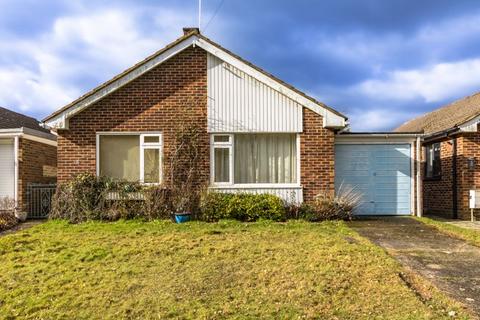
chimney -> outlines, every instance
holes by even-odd
[[[184,35],[186,35],[192,33],[196,34],[200,34],[200,32],[199,28],[195,27],[184,27],[183,30]]]

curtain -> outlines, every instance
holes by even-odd
[[[151,149],[153,148],[144,149],[144,183],[160,183],[160,150],[157,148]]]
[[[230,180],[229,178],[230,174],[229,169],[230,171],[229,161],[230,161],[229,157],[230,149],[228,148],[224,148],[214,147],[214,157],[215,169],[214,182],[229,182]]]
[[[297,183],[296,173],[297,169],[296,144],[296,134],[236,134],[234,142],[235,147],[234,158],[235,183]]]
[[[113,178],[131,181],[138,181],[140,176],[140,171],[139,136],[121,135],[116,135],[106,136],[102,135],[100,138],[100,175],[108,176]]]

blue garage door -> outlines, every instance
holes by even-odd
[[[357,191],[362,193],[362,203],[354,214],[361,215],[409,215],[411,211],[411,152],[409,144],[337,144],[335,148],[335,187],[337,192],[341,185],[354,187]]]

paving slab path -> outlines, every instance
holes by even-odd
[[[454,299],[464,304],[472,310],[474,314],[480,317],[480,248],[466,243],[465,241],[448,236],[434,228],[409,217],[393,217],[391,218],[365,219],[353,221],[350,224],[357,232],[383,248],[401,263],[421,276],[425,277],[439,289]]]
[[[15,233],[19,231],[27,229],[42,223],[46,222],[48,220],[27,220],[27,221],[19,223],[19,224],[10,229],[2,231],[0,231],[0,237]]]

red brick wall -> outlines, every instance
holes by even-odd
[[[159,131],[163,133],[164,145],[164,167],[168,166],[170,147],[173,143],[174,134],[180,125],[190,123],[200,125],[203,132],[201,146],[202,181],[208,181],[210,174],[210,164],[209,136],[207,132],[207,63],[206,52],[199,48],[189,48],[166,62],[145,74],[96,103],[69,120],[69,130],[59,131],[58,148],[58,182],[64,182],[73,176],[83,172],[96,173],[96,132],[103,131]],[[303,121],[304,131],[301,135],[301,183],[304,188],[304,197],[307,201],[312,200],[315,195],[324,190],[334,191],[334,135],[332,131],[323,128],[323,117],[305,108]],[[184,103],[193,95],[197,102],[185,108]]]
[[[318,193],[326,191],[329,192],[334,192],[334,135],[333,131],[323,128],[323,120],[321,116],[306,108],[303,108],[303,132],[300,136],[301,170],[301,183],[303,187],[304,197],[305,202],[311,201]]]
[[[453,146],[451,138],[441,140],[441,148],[440,152],[441,160],[441,177],[432,179],[424,178],[423,183],[423,200],[424,212],[427,214],[434,214],[452,218],[453,210],[453,205],[452,198],[453,200],[452,181],[452,164]],[[422,157],[425,161],[425,146],[422,149]],[[422,171],[426,170],[424,161]]]
[[[469,200],[469,190],[472,189],[480,188],[480,133],[474,132],[470,133],[463,133],[454,137],[457,141],[457,154],[456,158],[457,174],[457,199],[458,217],[461,219],[470,219]],[[451,218],[453,215],[453,189],[452,185],[453,177],[452,167],[453,145],[452,137],[441,140],[441,160],[442,174],[441,179],[429,181],[424,179],[424,207],[425,213],[429,213]],[[468,169],[468,159],[475,159],[475,169]]]
[[[19,138],[19,177],[18,186],[19,190],[18,199],[19,207],[23,210],[28,210],[27,195],[27,185],[34,183],[43,183],[47,184],[56,182],[55,170],[57,167],[57,147],[30,140],[23,138]]]
[[[187,49],[104,98],[69,120],[69,130],[59,131],[58,148],[58,176],[59,182],[63,182],[80,173],[87,172],[96,173],[96,132],[103,131],[124,131],[134,132],[157,131],[162,132],[164,144],[163,159],[164,169],[168,168],[171,149],[178,128],[183,125],[190,126],[197,125],[203,133],[200,142],[201,151],[199,163],[201,164],[202,180],[207,181],[209,177],[209,137],[207,133],[207,57],[206,52],[197,47]]]
[[[470,133],[463,133],[459,145],[461,152],[457,158],[458,204],[458,213],[460,218],[465,219],[470,219],[469,198],[469,190],[474,189],[480,189],[480,132],[474,132]],[[468,159],[475,159],[475,167],[472,169],[468,169]],[[476,210],[475,215],[479,216],[479,210]]]

